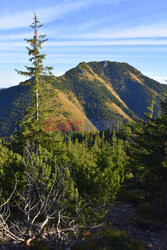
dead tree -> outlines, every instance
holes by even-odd
[[[32,153],[28,147],[26,147],[26,154],[24,162],[25,169],[23,179],[23,187],[20,192],[16,192],[15,199],[15,203],[19,216],[18,220],[11,220],[9,207],[6,202],[0,207],[5,211],[0,214],[1,232],[0,236],[2,241],[6,241],[7,238],[12,239],[15,243],[24,242],[25,246],[29,246],[33,240],[39,238],[43,241],[51,240],[64,242],[68,242],[68,231],[76,231],[75,219],[71,217],[68,209],[70,202],[68,195],[71,186],[71,182],[67,179],[69,171],[67,167],[59,167],[55,160],[54,166],[51,166],[48,162],[47,156],[41,159],[40,155]]]
[[[11,194],[8,199],[3,202],[2,201],[2,191],[1,189],[0,196],[1,203],[0,206],[0,241],[3,242],[7,242],[12,239],[15,243],[15,241],[19,242],[24,240],[14,233],[13,233],[11,229],[8,224],[9,219],[11,214],[10,211],[9,203],[14,194],[16,190],[17,184],[17,180],[15,183],[15,186],[12,193]]]

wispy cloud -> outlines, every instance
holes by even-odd
[[[98,4],[102,5],[107,4],[117,4],[125,0],[102,0],[104,1],[98,0],[77,0],[75,1],[62,1],[61,4],[56,4],[53,6],[43,8],[39,8],[35,9],[35,10],[41,21],[46,23],[57,19],[67,15],[68,14],[77,11],[94,4]],[[23,12],[13,13],[9,15],[1,16],[0,19],[0,30],[29,27],[28,26],[31,24],[33,15],[33,11],[28,10]]]
[[[17,28],[21,28],[29,26],[32,20],[33,15],[32,11],[26,11],[28,12],[20,13],[16,13],[11,15],[1,16],[0,19],[0,30],[12,29]]]
[[[81,43],[85,41],[90,41],[90,44],[95,40],[100,43],[101,40],[106,40],[106,44],[109,39],[111,44],[111,40],[122,39],[123,41],[119,43],[126,41],[125,44],[128,43],[125,39],[130,39],[130,44],[132,40],[139,39],[138,44],[142,44],[144,39],[140,39],[143,38],[153,38],[153,41],[149,39],[150,43],[150,44],[154,44],[156,39],[157,42],[159,40],[157,39],[167,38],[167,27],[160,25],[155,25],[144,27],[136,27],[119,31],[118,32],[114,32],[111,30],[109,30],[101,32],[100,31],[88,33],[84,33],[84,30],[89,29],[95,26],[104,22],[106,21],[102,20],[94,20],[92,19],[85,23],[78,25],[77,26],[70,29],[70,32],[69,34],[67,30],[65,35],[63,34],[65,29],[61,28],[63,27],[57,28],[54,33],[54,28],[51,32],[51,30],[46,30],[47,36],[56,39],[56,38],[61,39],[79,40],[78,43]],[[33,33],[31,32],[23,32],[19,34],[18,33],[6,34],[0,35],[0,39],[1,41],[6,40],[19,40],[32,37]],[[166,42],[162,40],[158,43],[161,44],[166,44]],[[79,33],[71,33],[71,32],[75,30],[79,30]],[[102,44],[105,42],[101,42]],[[69,41],[66,42],[69,43]],[[65,42],[60,42],[63,43]]]
[[[25,47],[25,44],[27,43],[23,42],[0,42],[0,50],[2,50],[6,48],[9,50],[13,50],[15,48],[21,48]]]
[[[54,6],[46,8],[37,9],[36,11],[41,21],[46,23],[61,17],[66,14],[77,10],[84,6],[83,2],[77,1],[73,3],[60,4],[55,6]],[[0,17],[0,30],[13,29],[18,28],[22,28],[27,27],[31,24],[34,13],[31,11],[26,11],[23,13],[17,13]]]
[[[88,40],[82,41],[84,40],[78,41],[68,41],[48,42],[48,46],[56,47],[57,46],[103,46],[120,45],[167,45],[167,39],[160,40],[156,39],[129,39],[125,40]]]
[[[167,39],[120,39],[115,39],[111,40],[75,40],[71,41],[65,40],[67,41],[49,41],[45,46],[45,50],[54,48],[59,47],[83,47],[88,46],[86,47],[101,46],[130,46],[135,45],[133,46],[141,45],[160,46],[165,45],[163,46],[167,45]],[[0,51],[4,51],[2,50],[9,51],[17,50],[21,51],[26,52],[25,48],[26,44],[25,42],[0,42]],[[138,49],[141,50],[141,48]],[[165,51],[167,50],[165,49],[164,49]]]
[[[28,33],[27,31],[26,33],[25,32],[18,34],[19,33],[7,34],[2,34],[4,35],[0,34],[0,40],[2,41],[6,41],[10,40],[8,41],[17,40],[22,40],[26,38],[28,39],[28,38],[32,37],[33,33],[31,32]]]
[[[58,29],[56,33],[48,31],[51,36],[56,38],[67,39],[65,38],[72,39],[118,39],[139,38],[162,38],[167,37],[167,31],[166,22],[164,23],[156,23],[148,25],[134,26],[129,28],[123,29],[118,25],[112,26],[112,20],[111,18],[105,19],[104,17],[104,20],[99,20],[95,22],[92,20],[79,25],[81,26],[80,28],[77,24],[76,27],[72,29],[70,27],[70,32],[67,31],[69,30],[64,30],[67,32],[62,32]],[[99,29],[93,30],[94,26],[100,24],[103,23],[104,27]],[[107,26],[111,26],[111,28],[104,28]],[[84,32],[87,30],[86,29],[91,31],[88,32]]]
[[[121,30],[116,32],[111,30],[104,31],[100,32],[96,32],[85,34],[81,34],[80,33],[79,38],[86,39],[108,39],[121,38],[119,39],[126,38],[146,38],[163,37],[167,37],[167,29],[166,24],[153,24],[155,25],[143,26],[137,26],[132,28]],[[119,30],[119,28],[117,29]]]
[[[114,38],[149,38],[153,38],[157,37],[158,38],[163,37],[167,37],[167,30],[166,23],[159,23],[157,24],[156,24],[145,26],[144,25],[135,27],[114,33],[109,36],[112,36]]]

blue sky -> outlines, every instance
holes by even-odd
[[[41,29],[41,33],[45,33],[49,40],[44,47],[43,50],[47,55],[45,62],[47,66],[53,66],[53,73],[58,76],[63,74],[71,68],[82,62],[109,60],[114,61],[127,62],[138,69],[147,76],[163,82],[167,79],[167,0],[28,0],[0,0],[0,88],[16,85],[25,78],[18,76],[14,69],[24,70],[24,65],[29,65],[28,56],[26,51],[24,38],[29,38],[33,35],[30,25],[32,23],[34,10],[44,26]]]

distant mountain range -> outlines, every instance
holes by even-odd
[[[103,61],[101,62],[97,62],[81,63],[76,67],[70,70],[60,77],[44,77],[45,82],[49,82],[46,86],[46,91],[52,93],[52,97],[46,98],[46,105],[52,107],[53,111],[50,113],[46,114],[46,118],[52,118],[56,120],[63,121],[79,122],[80,130],[84,130],[91,126],[98,130],[107,129],[108,124],[110,126],[114,121],[119,120],[126,121],[124,120],[134,121],[138,119],[144,119],[144,114],[147,110],[148,104],[148,100],[150,100],[153,94],[156,95],[157,101],[154,111],[154,115],[156,115],[159,109],[159,100],[162,96],[163,92],[167,91],[167,86],[145,76],[135,68],[126,63],[113,62],[107,61]],[[1,90],[0,93],[0,136],[9,136],[17,126],[16,124],[21,120],[26,109],[31,103],[31,95],[30,88],[24,83],[19,84],[21,85]]]

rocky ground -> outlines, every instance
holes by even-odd
[[[135,213],[135,207],[131,204],[119,202],[117,202],[111,206],[109,211],[108,216],[109,221],[113,228],[120,230],[126,231],[129,236],[137,240],[145,242],[147,246],[147,249],[158,250],[167,250],[167,229],[163,226],[157,226],[159,227],[153,226],[147,226],[143,223],[139,222],[136,218]]]

